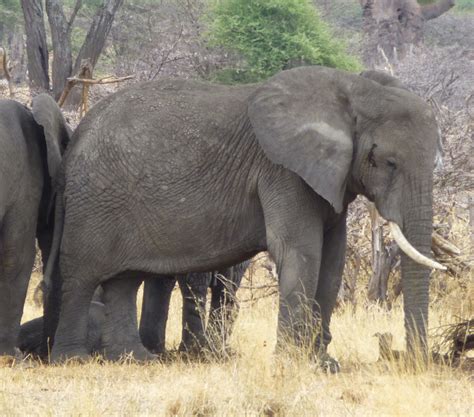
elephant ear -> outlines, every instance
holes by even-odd
[[[46,144],[47,154],[47,162],[49,174],[51,178],[55,178],[59,170],[61,162],[62,154],[68,143],[71,135],[71,130],[65,121],[60,109],[55,101],[48,94],[40,94],[33,99],[32,106],[32,114],[37,124],[42,127]]]
[[[281,165],[299,175],[317,193],[330,203],[337,213],[342,212],[346,184],[352,161],[353,147],[354,121],[344,85],[348,82],[343,72],[314,66],[303,67],[281,72],[264,83],[251,97],[248,107],[248,115],[258,141],[268,158],[273,162]]]

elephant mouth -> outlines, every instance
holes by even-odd
[[[412,246],[406,238],[398,225],[394,221],[389,221],[389,225],[392,236],[402,251],[409,257],[416,262],[420,264],[428,267],[432,269],[446,270],[446,267],[431,259],[422,254]]]

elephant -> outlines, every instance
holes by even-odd
[[[59,262],[62,281],[61,309],[51,356],[54,363],[72,357],[86,359],[87,315],[90,300],[97,285],[104,286],[105,306],[104,340],[117,352],[131,352],[140,360],[150,356],[140,340],[134,308],[140,278],[214,270],[236,264],[266,249],[276,264],[279,280],[278,349],[287,343],[308,347],[312,358],[331,371],[337,371],[338,364],[325,351],[331,340],[330,324],[345,261],[347,207],[359,193],[368,198],[387,221],[402,251],[402,278],[407,345],[409,352],[426,351],[430,268],[444,268],[430,257],[434,158],[439,151],[437,123],[429,105],[416,95],[401,88],[386,86],[362,76],[336,69],[310,65],[283,71],[260,83],[251,85],[227,86],[192,80],[168,79],[137,84],[113,94],[95,105],[77,127],[63,161],[56,197],[55,239],[50,262]]]
[[[31,110],[22,104],[13,100],[0,100],[0,284],[0,355],[14,355],[29,279],[31,274],[35,256],[35,238],[37,238],[44,262],[47,260],[52,242],[54,222],[54,216],[50,209],[54,203],[53,181],[61,163],[62,153],[69,139],[70,131],[55,101],[46,94],[40,94],[33,99]]]
[[[179,350],[194,353],[200,353],[204,347],[217,354],[223,354],[230,336],[235,318],[238,313],[238,306],[236,302],[236,292],[239,287],[243,276],[249,265],[250,261],[246,261],[232,267],[220,271],[201,273],[192,273],[184,275],[165,277],[158,279],[147,279],[145,283],[139,332],[142,343],[151,353],[160,354],[165,353],[165,344],[166,326],[171,294],[177,280],[183,297],[182,336]],[[209,286],[212,292],[208,324],[205,332],[205,313],[207,293]]]

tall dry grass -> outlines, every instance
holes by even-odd
[[[390,332],[394,335],[395,349],[404,349],[403,313],[400,300],[396,301],[390,311],[377,306],[368,306],[362,300],[355,305],[349,304],[340,306],[334,316],[332,326],[334,339],[330,346],[330,353],[340,360],[342,371],[339,375],[327,375],[293,350],[275,355],[277,301],[276,294],[242,304],[231,343],[237,355],[226,362],[188,363],[182,358],[168,364],[101,364],[97,360],[85,365],[45,366],[34,362],[26,362],[0,368],[0,415],[16,416],[33,415],[76,415],[87,416],[110,415],[215,416],[438,416],[470,416],[474,413],[472,375],[459,370],[432,364],[425,372],[413,373],[392,362],[378,362],[378,341],[373,335],[377,332]],[[431,309],[430,328],[450,323],[458,316],[468,316],[473,314],[472,298],[465,292],[459,294],[458,304],[434,302]],[[179,343],[181,300],[176,290],[173,296],[168,334],[168,347],[173,348]],[[32,280],[25,310],[24,321],[42,313],[32,300],[32,292],[39,278],[37,273]],[[260,268],[255,272],[254,282],[266,281]],[[251,299],[248,289],[242,289],[239,294],[241,299]],[[472,280],[468,281],[470,294],[473,295]]]

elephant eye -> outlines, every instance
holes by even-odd
[[[396,169],[397,167],[397,165],[394,159],[392,158],[388,158],[386,162],[389,167],[393,169]]]
[[[376,144],[373,144],[369,152],[368,157],[368,161],[371,167],[377,167],[376,161],[375,160],[374,151],[377,146]]]

